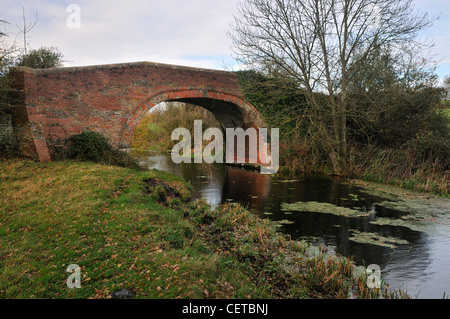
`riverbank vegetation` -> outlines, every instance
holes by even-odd
[[[127,289],[133,293],[134,298],[295,298],[406,298],[405,292],[391,292],[385,287],[378,289],[367,288],[365,275],[358,272],[350,259],[326,254],[324,249],[313,247],[304,242],[293,241],[276,231],[276,225],[268,220],[260,219],[238,204],[226,204],[213,211],[202,201],[192,201],[191,186],[178,177],[157,170],[145,171],[84,162],[54,162],[46,164],[17,160],[0,160],[0,244],[2,248],[0,259],[0,298],[110,298],[115,291]],[[70,274],[66,269],[74,263],[81,268],[81,289],[69,289],[66,283]]]
[[[343,176],[352,176],[380,182],[389,182],[420,190],[444,194],[449,194],[449,160],[450,156],[449,118],[440,110],[445,96],[445,89],[438,86],[434,61],[426,55],[429,45],[417,37],[418,33],[433,25],[434,18],[425,13],[415,11],[411,0],[393,1],[389,0],[363,1],[332,1],[319,5],[315,2],[248,0],[241,3],[230,32],[235,58],[250,71],[237,72],[249,100],[262,112],[271,127],[279,127],[284,150],[280,160],[292,170],[306,171],[317,170]]]
[[[106,137],[96,132],[87,131],[72,136],[65,141],[65,145],[55,147],[53,152],[55,160],[64,160],[87,161],[109,165],[138,169],[140,168],[137,160],[128,153],[122,151],[112,146]]]
[[[367,105],[363,104],[361,95],[354,95],[355,101],[361,109],[348,122],[349,129],[347,134],[348,144],[347,156],[339,176],[355,178],[382,183],[386,183],[411,189],[444,195],[449,194],[450,144],[450,117],[439,107],[442,90],[438,88],[426,87],[413,90],[408,89],[402,90],[398,86],[379,93],[384,95],[383,100],[378,100],[374,97]],[[308,119],[312,110],[308,107],[302,89],[297,87],[295,83],[275,74],[270,76],[254,71],[241,71],[237,74],[248,100],[255,105],[265,118],[269,126],[280,128],[280,157],[281,171],[287,174],[335,173],[327,153],[315,141],[311,135],[316,134]]]

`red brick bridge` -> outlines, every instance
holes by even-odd
[[[62,144],[68,137],[86,131],[96,131],[107,137],[115,147],[128,148],[137,125],[147,111],[159,103],[167,101],[176,101],[189,103],[201,106],[212,112],[224,128],[256,128],[266,127],[260,114],[244,97],[240,86],[234,73],[225,71],[211,70],[146,62],[120,64],[80,67],[70,67],[50,69],[33,69],[21,67],[14,70],[12,74],[14,88],[19,92],[13,115],[13,122],[22,154],[43,162],[51,161],[54,154],[54,147]]]

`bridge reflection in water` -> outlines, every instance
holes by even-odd
[[[201,198],[207,201],[213,208],[228,201],[241,202],[257,210],[263,211],[265,200],[270,194],[271,181],[272,177],[269,175],[262,175],[239,167],[216,164],[211,165],[207,164],[190,164],[182,163],[178,165],[173,162],[170,156],[166,155],[158,155],[140,159],[142,165],[150,169],[157,169],[169,172],[182,177],[194,186],[194,194],[196,198]]]

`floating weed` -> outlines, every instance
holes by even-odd
[[[311,212],[331,214],[348,217],[365,217],[370,216],[371,212],[364,212],[359,210],[343,207],[338,206],[328,203],[324,203],[312,201],[307,202],[299,202],[288,204],[290,203],[284,203],[280,206],[283,211],[301,212]]]
[[[361,186],[358,191],[380,199],[371,207],[371,211],[375,212],[375,206],[378,211],[389,210],[397,213],[398,218],[377,217],[376,219],[370,221],[371,224],[397,226],[408,228],[414,231],[422,232],[434,236],[450,237],[450,220],[447,212],[450,211],[450,198],[439,197],[410,190],[406,190],[398,187],[373,183],[369,183],[352,180],[348,184]]]
[[[354,194],[350,194],[348,195],[352,197],[352,201],[359,201],[360,199],[361,198],[357,195]]]
[[[284,219],[282,220],[276,221],[277,223],[281,225],[286,225],[293,224],[296,222],[289,220]]]
[[[393,237],[386,237],[376,233],[366,232],[362,232],[358,230],[353,229],[349,230],[354,234],[348,239],[355,242],[367,244],[371,244],[389,248],[394,249],[398,246],[395,245],[406,245],[410,243],[405,240],[400,239]]]

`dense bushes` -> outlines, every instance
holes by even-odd
[[[367,144],[374,144],[384,147],[398,147],[422,135],[432,134],[439,137],[448,137],[448,118],[436,110],[436,105],[438,105],[442,96],[442,92],[438,89],[430,88],[425,88],[413,90],[402,90],[398,88],[391,88],[388,90],[379,92],[373,95],[367,94],[353,94],[351,97],[353,113],[348,119],[348,126],[350,138],[360,143]]]
[[[94,132],[84,132],[82,133],[71,137],[67,140],[67,144],[65,148],[59,150],[58,155],[60,159],[64,158],[83,161],[89,161],[117,166],[134,168],[138,168],[139,166],[135,159],[130,155],[111,146],[107,139],[101,134]]]

